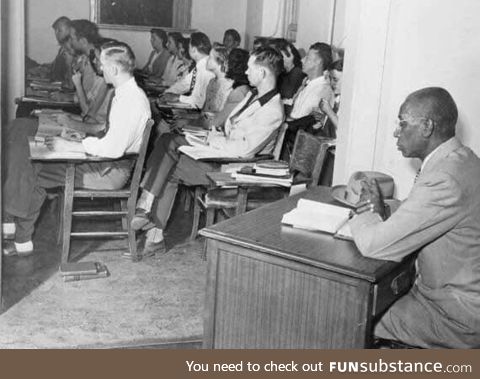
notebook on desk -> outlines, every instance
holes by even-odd
[[[351,209],[305,199],[300,199],[297,204],[297,207],[283,215],[282,219],[282,223],[297,228],[313,231],[325,232],[333,235],[337,238],[353,240],[349,224],[350,215]]]

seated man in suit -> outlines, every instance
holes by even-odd
[[[166,90],[164,95],[160,99],[161,102],[175,102],[179,101],[183,103],[190,104],[193,108],[202,109],[204,105],[207,87],[210,81],[215,75],[207,69],[206,65],[211,48],[211,44],[208,36],[201,32],[195,32],[191,35],[189,47],[189,55],[195,62],[195,66],[191,72],[182,79]]]
[[[81,142],[70,141],[59,137],[51,137],[46,143],[49,148],[58,152],[82,152],[103,157],[116,158],[130,152],[137,152],[141,145],[145,125],[150,116],[150,107],[147,97],[137,85],[133,77],[134,55],[128,45],[118,42],[113,42],[102,46],[100,61],[106,81],[115,87],[115,93],[108,116],[106,133],[102,138],[88,137]],[[29,145],[26,137],[13,138],[18,134],[10,133],[6,148],[6,176],[3,188],[4,216],[3,232],[15,237],[15,243],[4,247],[4,254],[28,255],[33,252],[32,236],[35,223],[46,195],[45,189],[64,185],[66,165],[62,163],[32,164],[29,160]],[[76,170],[75,182],[78,187],[97,189],[118,189],[123,187],[130,178],[132,161],[126,159],[113,162],[91,162],[77,165]],[[13,151],[21,150],[23,155]],[[16,125],[10,127],[15,129]]]
[[[278,75],[281,71],[283,63],[281,54],[272,48],[263,48],[253,51],[248,62],[247,76],[250,83],[255,89],[248,93],[242,101],[235,107],[227,118],[224,129],[224,133],[210,133],[208,140],[208,147],[215,156],[251,157],[259,153],[266,154],[271,153],[278,130],[284,118],[283,105],[276,87]],[[181,153],[175,148],[179,145],[169,144],[169,149],[164,155],[159,165],[153,167],[157,169],[153,172],[148,167],[142,184],[144,188],[148,188],[149,196],[145,195],[147,191],[143,191],[139,202],[137,215],[132,221],[132,226],[136,229],[140,229],[152,221],[155,226],[147,231],[146,242],[143,255],[150,255],[163,250],[163,230],[166,226],[176,194],[179,182],[191,185],[208,185],[209,181],[205,173],[219,169],[217,164],[199,161]]]
[[[355,242],[362,254],[369,257],[399,261],[407,255],[418,252],[416,281],[408,293],[397,301],[383,316],[376,326],[375,335],[382,338],[398,340],[411,345],[427,348],[471,348],[480,346],[480,160],[469,148],[462,145],[455,137],[455,128],[458,114],[456,105],[450,94],[442,88],[432,87],[419,90],[410,94],[400,108],[398,126],[394,133],[398,148],[405,157],[418,158],[423,162],[409,196],[389,218],[385,219],[384,205],[375,183],[363,183],[363,200],[369,202],[350,223]]]

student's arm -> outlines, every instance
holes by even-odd
[[[82,75],[80,72],[76,72],[72,77],[72,81],[74,85],[79,102],[82,112],[82,114],[86,114],[88,111],[89,107],[86,94],[84,89],[82,85]]]
[[[103,80],[102,79],[102,83],[94,97],[89,103],[88,105],[88,109],[86,113],[86,115],[90,117],[95,120],[97,120],[97,113],[101,107],[104,103],[106,98],[109,93],[109,89],[107,83]]]
[[[420,179],[412,190],[409,196],[393,214],[385,222],[377,213],[365,212],[355,217],[349,222],[355,243],[362,254],[369,257],[399,261],[405,256],[415,251],[434,240],[452,228],[466,214],[461,210],[465,205],[461,188],[454,178],[443,172],[437,172]]]
[[[77,120],[74,115],[71,116],[67,114],[58,114],[57,117],[57,121],[60,125],[79,131],[84,132],[87,134],[92,134],[92,135],[96,134],[106,128],[104,123],[87,123]]]

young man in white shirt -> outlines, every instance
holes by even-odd
[[[195,67],[187,76],[176,83],[166,90],[165,94],[159,100],[163,102],[175,102],[179,101],[191,105],[193,108],[202,109],[205,101],[207,85],[214,76],[211,71],[207,70],[206,65],[211,48],[211,44],[208,36],[201,32],[196,32],[191,35],[189,47],[189,53],[191,57],[195,62]]]
[[[129,152],[137,152],[140,147],[146,122],[150,117],[150,106],[147,97],[137,85],[133,77],[133,70],[135,66],[134,55],[128,45],[118,42],[113,42],[102,46],[100,60],[105,80],[114,86],[115,91],[106,125],[106,133],[102,138],[88,137],[80,142],[69,141],[60,137],[51,137],[45,141],[49,148],[58,152],[81,152],[111,158],[117,158]],[[14,235],[15,242],[4,247],[4,254],[28,255],[33,253],[32,235],[34,231],[34,225],[46,196],[45,189],[64,185],[66,165],[61,163],[33,164],[23,162],[29,158],[29,147],[26,137],[7,143],[15,143],[15,149],[23,149],[22,162],[12,161],[7,154],[7,172],[4,187],[4,232]],[[93,162],[76,165],[75,184],[79,187],[97,189],[118,189],[123,187],[129,179],[132,165],[131,160],[121,160],[114,162]],[[18,150],[14,156],[18,157]],[[18,165],[23,168],[18,170]]]
[[[278,130],[284,119],[284,107],[277,89],[277,79],[283,67],[283,59],[281,54],[273,48],[261,48],[252,53],[248,62],[247,76],[252,87],[255,87],[232,111],[226,121],[224,134],[214,134],[209,136],[208,141],[212,156],[251,157],[259,153],[271,154]],[[135,230],[145,227],[151,221],[155,226],[148,231],[143,256],[157,254],[164,250],[163,237],[163,231],[169,218],[176,194],[179,181],[188,185],[206,185],[210,183],[205,173],[218,170],[218,165],[193,159],[181,153],[176,148],[168,150],[164,156],[160,165],[154,172],[149,171],[148,165],[143,181],[144,189],[142,196],[137,204],[137,214],[131,223]]]
[[[334,96],[329,81],[324,75],[324,73],[332,63],[332,54],[330,45],[318,42],[311,45],[303,64],[303,71],[307,76],[295,96],[293,106],[289,120],[287,120],[289,126],[286,135],[287,145],[292,148],[295,140],[296,134],[299,129],[305,129],[312,133],[314,133],[324,125],[320,123],[317,124],[312,112],[319,109],[320,101],[323,99],[333,106]]]

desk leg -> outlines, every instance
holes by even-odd
[[[248,188],[246,187],[241,187],[241,185],[238,189],[237,202],[236,215],[238,215],[242,214],[246,212],[247,204],[247,196]]]
[[[73,197],[75,174],[75,163],[67,163],[65,178],[65,185],[63,207],[62,218],[63,216],[63,234],[62,257],[62,263],[68,262],[69,253],[70,247],[70,239],[72,220],[73,201]]]

